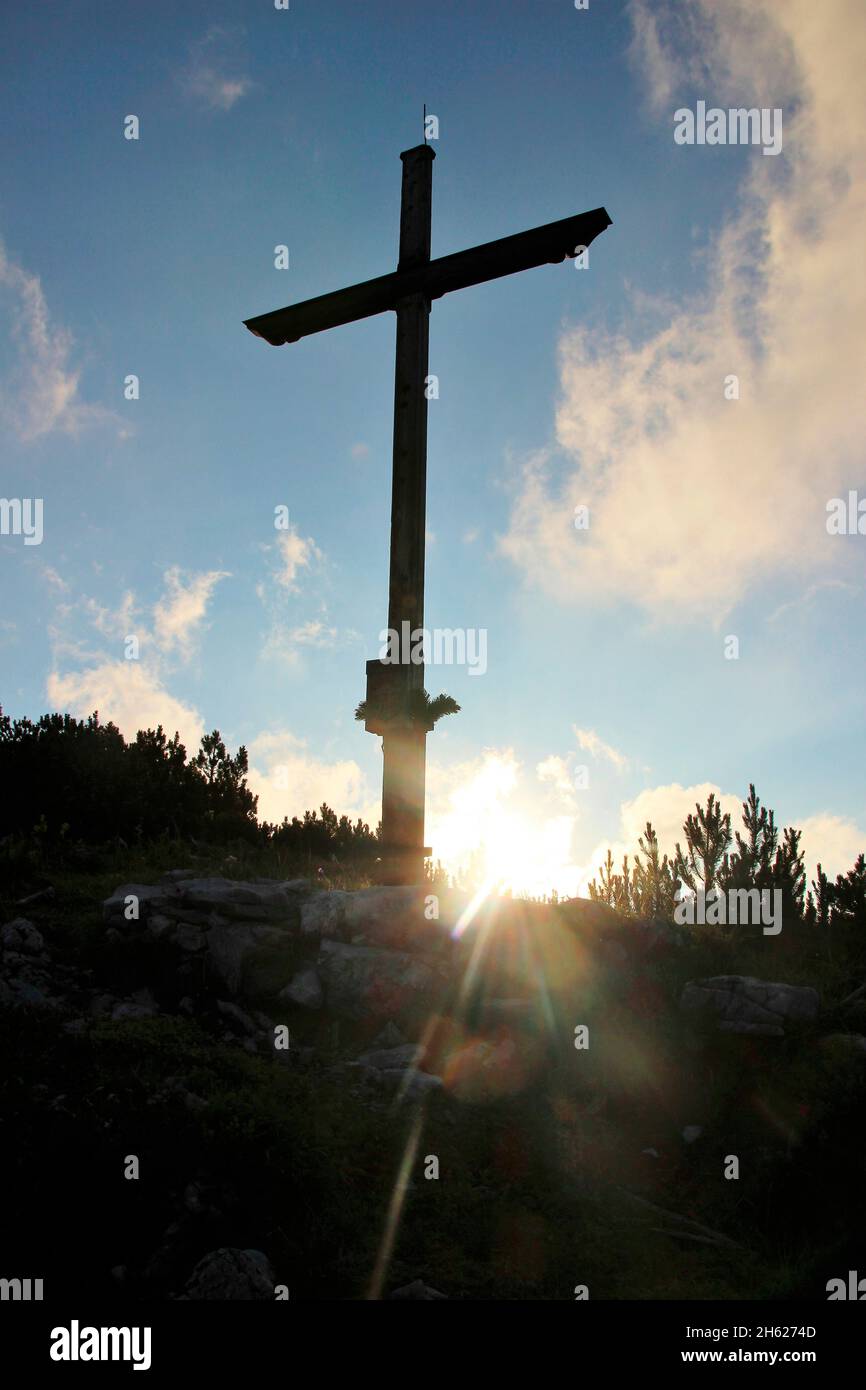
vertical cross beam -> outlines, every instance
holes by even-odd
[[[423,292],[398,300],[397,309],[388,628],[395,633],[413,632],[424,627],[427,418],[426,378],[428,374],[430,301]],[[426,728],[396,719],[383,734],[382,866],[380,876],[384,882],[403,884],[423,881]],[[429,264],[431,248],[432,178],[433,149],[423,145],[400,154],[403,162],[398,272]],[[424,686],[424,665],[407,662],[408,652],[400,645],[401,665],[392,668],[397,702]]]

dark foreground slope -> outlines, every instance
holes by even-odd
[[[44,1278],[47,1299],[75,1291],[133,1301],[189,1296],[269,1297],[282,1284],[294,1299],[359,1299],[421,1280],[453,1299],[572,1299],[579,1285],[594,1299],[825,1298],[826,1280],[866,1266],[862,1178],[866,1053],[866,996],[844,1002],[866,978],[863,946],[840,932],[832,943],[802,929],[778,936],[623,920],[597,904],[487,904],[455,930],[463,903],[395,889],[344,894],[295,880],[236,886],[200,865],[161,879],[159,866],[138,865],[118,896],[118,877],[69,872],[54,879],[55,895],[21,907],[4,901],[0,1001],[5,1273]],[[687,1008],[687,983],[723,975],[804,987],[785,995],[778,1029],[755,1032],[754,986],[734,986],[742,1030],[724,1029],[724,1015]],[[261,1254],[215,1258],[220,1249]]]

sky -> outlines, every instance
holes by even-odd
[[[736,824],[751,781],[782,824],[801,827],[808,865],[843,873],[866,846],[863,608],[866,486],[863,370],[866,216],[866,15],[861,0],[693,0],[575,5],[572,0],[311,0],[126,4],[70,3],[4,11],[0,28],[0,358],[0,497],[43,502],[40,544],[9,512],[0,541],[0,703],[14,718],[57,709],[114,720],[127,737],[160,723],[193,750],[206,730],[248,750],[260,817],[274,821],[322,804],[376,825],[381,787],[381,746],[353,717],[386,624],[395,319],[392,312],[275,349],[246,332],[244,319],[396,268],[402,151],[423,141],[423,104],[438,123],[433,171],[434,257],[604,205],[613,221],[581,265],[569,260],[447,295],[432,306],[430,367],[439,389],[429,405],[426,627],[486,633],[486,670],[428,665],[426,686],[461,703],[428,739],[427,843],[452,871],[473,860],[516,891],[581,893],[607,847],[631,853],[648,818],[670,852],[687,814],[714,789]],[[679,112],[735,108],[775,112],[782,143],[678,143]],[[831,534],[829,505],[852,494],[853,534]]]

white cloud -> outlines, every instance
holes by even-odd
[[[67,709],[81,719],[98,709],[103,722],[114,721],[127,739],[133,738],[138,730],[162,725],[170,736],[178,730],[189,754],[196,751],[205,726],[197,710],[172,695],[166,687],[170,657],[177,655],[187,659],[193,634],[203,619],[214,587],[224,573],[215,571],[183,577],[176,566],[164,573],[166,592],[154,607],[154,630],[136,621],[135,593],[126,591],[116,609],[107,608],[88,597],[58,606],[59,627],[49,626],[54,667],[46,681],[47,696],[56,708]],[[82,641],[76,640],[71,626],[76,613],[82,614],[101,635],[118,643],[130,634],[139,638],[140,655],[138,660],[115,659],[104,651],[90,651]],[[60,671],[61,659],[75,665],[79,669]]]
[[[188,63],[178,77],[181,85],[188,94],[211,109],[228,111],[250,90],[252,83],[246,75],[246,49],[241,30],[215,25],[210,28],[203,38],[191,43]]]
[[[278,584],[289,593],[296,593],[301,590],[296,581],[300,570],[310,568],[313,563],[321,563],[323,556],[311,537],[304,538],[292,527],[278,535],[279,566],[275,576]]]
[[[11,303],[11,334],[15,352],[14,363],[8,378],[0,388],[0,409],[7,425],[23,443],[29,443],[57,431],[74,436],[88,426],[118,421],[118,417],[102,407],[81,402],[78,397],[81,368],[72,364],[73,339],[69,331],[51,319],[39,276],[25,270],[11,259],[0,241],[0,290]]]
[[[117,609],[113,610],[104,607],[91,598],[84,598],[83,606],[95,628],[104,636],[122,639],[128,635],[135,633],[135,616],[136,604],[132,591],[126,591]]]
[[[732,831],[742,828],[741,821],[743,797],[722,791],[716,784],[706,782],[685,787],[677,782],[646,789],[631,800],[623,803],[620,809],[622,839],[632,852],[637,846],[638,837],[644,834],[647,821],[651,822],[657,834],[662,852],[672,855],[677,841],[684,845],[683,825],[688,815],[694,813],[697,804],[705,809],[710,793],[714,794],[723,811],[730,814]]]
[[[843,581],[831,579],[809,585],[801,595],[778,606],[767,618],[767,624],[777,623],[785,614],[800,614],[811,609],[820,593],[828,590],[833,591],[839,591],[853,596],[860,592],[857,586]]]
[[[568,760],[556,755],[550,755],[536,765],[536,774],[540,782],[550,784],[570,808],[575,809],[577,804],[573,779]]]
[[[68,584],[53,566],[45,565],[42,570],[43,576],[50,585],[62,593],[67,592],[69,588]]]
[[[185,660],[190,654],[190,647],[196,631],[203,619],[216,584],[229,574],[222,571],[213,571],[185,577],[176,565],[164,573],[167,594],[154,606],[154,638],[159,648],[166,653],[177,651]]]
[[[644,836],[647,822],[651,823],[657,835],[661,853],[673,857],[677,841],[685,848],[683,824],[689,814],[693,814],[697,804],[705,809],[710,792],[714,793],[723,811],[731,815],[731,831],[741,827],[742,797],[724,792],[714,784],[707,782],[688,786],[673,783],[645,789],[632,799],[621,803],[619,828],[616,832],[598,841],[581,869],[581,892],[585,894],[588,883],[597,876],[610,848],[616,872],[621,872],[623,857],[627,854],[632,865],[640,837]]]
[[[352,445],[350,451],[351,457],[357,460],[363,459],[369,456],[370,452],[370,447],[366,443],[358,441]]]
[[[204,732],[204,725],[198,711],[172,696],[165,688],[158,674],[136,661],[106,661],[79,672],[63,674],[52,672],[47,679],[47,694],[53,708],[70,712],[80,719],[98,710],[102,723],[114,722],[128,741],[134,738],[139,729],[154,728],[161,724],[170,737],[178,730],[188,753],[194,753]]]
[[[651,7],[638,0],[628,0],[633,36],[630,55],[634,66],[644,80],[648,102],[656,114],[668,113],[683,87],[711,87],[712,104],[734,102],[741,105],[748,92],[758,105],[774,105],[774,98],[790,98],[798,84],[797,53],[789,37],[774,23],[777,7],[769,0],[729,0],[723,10],[711,0],[659,0]],[[803,0],[794,0],[790,28],[804,32],[796,11],[805,9]],[[843,0],[852,15],[857,0]]]
[[[307,622],[291,630],[289,634],[289,641],[295,644],[316,647],[334,647],[338,631],[317,620],[308,620]]]
[[[259,797],[258,814],[260,819],[278,823],[286,816],[290,819],[295,815],[302,817],[304,811],[318,809],[324,801],[339,814],[348,814],[353,820],[359,815],[375,829],[380,814],[378,805],[371,797],[363,772],[354,760],[348,759],[329,762],[309,754],[305,742],[286,730],[260,734],[249,746],[250,770],[248,781],[253,792]]]
[[[620,771],[624,770],[628,765],[628,758],[611,745],[606,743],[592,730],[582,729],[577,726],[571,726],[579,747],[587,751],[595,758],[601,757],[607,759]]]
[[[561,394],[556,435],[568,462],[559,476],[545,452],[526,463],[503,548],[531,582],[564,599],[627,599],[664,621],[720,619],[764,578],[836,572],[852,562],[851,552],[825,534],[826,502],[859,476],[866,417],[861,365],[866,279],[858,271],[866,238],[866,83],[866,35],[860,0],[732,1],[721,14],[715,0],[680,0],[631,10],[661,129],[673,133],[673,107],[691,93],[709,100],[784,107],[784,153],[772,160],[741,150],[744,174],[739,203],[709,249],[706,293],[681,305],[646,339],[579,329],[566,333],[560,345]],[[572,523],[575,505],[590,506],[590,527],[577,532]],[[732,373],[740,379],[740,400],[725,400],[724,381]],[[678,154],[711,161],[719,152],[709,147]]]
[[[301,669],[305,652],[343,647],[363,641],[361,635],[351,628],[339,630],[328,622],[327,604],[321,603],[321,618],[311,618],[290,627],[278,612],[272,612],[270,625],[262,640],[261,654],[264,659],[281,661],[290,667]],[[263,591],[260,595],[263,601],[267,602],[267,594]]]
[[[802,831],[801,849],[805,852],[809,886],[816,875],[818,862],[831,881],[839,874],[846,874],[860,853],[866,853],[866,832],[849,819],[828,813],[821,813],[806,818],[798,826]]]

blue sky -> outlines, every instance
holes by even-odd
[[[429,738],[429,842],[452,865],[478,845],[519,887],[576,889],[606,843],[625,850],[650,814],[666,845],[696,799],[715,787],[735,809],[752,779],[782,822],[803,825],[808,858],[840,870],[866,845],[862,624],[864,535],[827,536],[826,501],[866,487],[863,463],[863,63],[866,23],[857,3],[805,4],[685,4],[457,3],[192,3],[137,6],[83,3],[3,15],[0,102],[6,139],[0,160],[0,401],[5,416],[1,495],[45,499],[42,545],[2,535],[2,705],[15,716],[58,707],[115,719],[127,734],[160,721],[192,745],[204,728],[249,747],[261,809],[271,820],[320,803],[376,819],[382,755],[352,717],[386,617],[394,320],[389,314],[274,350],[245,332],[242,319],[391,270],[396,263],[401,151],[422,139],[422,103],[437,116],[432,253],[437,256],[603,204],[614,220],[579,271],[568,261],[448,296],[433,305],[430,360],[441,394],[429,407],[427,627],[487,629],[488,672],[430,668],[427,687],[452,693],[464,708]],[[782,109],[784,151],[767,159],[758,146],[676,146],[673,112],[697,103]],[[291,533],[274,532],[276,505],[289,506]],[[587,532],[571,524],[578,502],[591,508]],[[123,660],[126,636],[139,636],[140,660]],[[127,374],[139,376],[140,399],[123,399]],[[723,397],[726,374],[739,376],[739,400]],[[274,269],[276,245],[289,246],[290,269]],[[139,117],[140,139],[123,138],[127,115]]]

